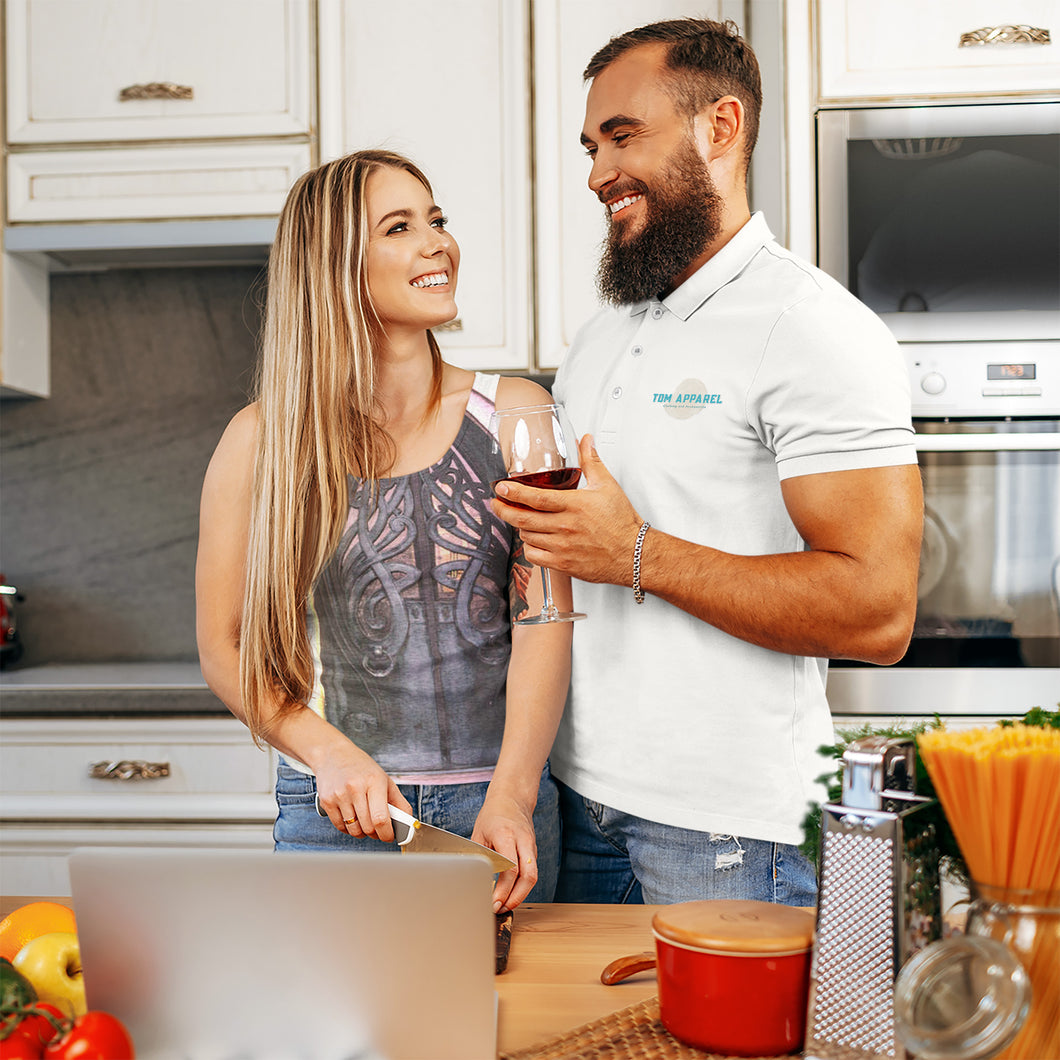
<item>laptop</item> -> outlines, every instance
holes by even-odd
[[[493,877],[485,859],[438,854],[407,855],[225,850],[91,848],[70,854],[69,869],[89,1008],[111,1012],[127,1025],[141,1060],[488,1060],[496,1057],[495,924],[491,901]]]

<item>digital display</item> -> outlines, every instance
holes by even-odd
[[[1032,363],[1014,364],[987,364],[987,380],[1034,380],[1036,376],[1036,364]]]

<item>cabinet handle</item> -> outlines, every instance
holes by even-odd
[[[1050,30],[1024,25],[1008,25],[985,27],[961,34],[958,47],[1004,44],[1049,44],[1051,39]]]
[[[123,760],[119,761],[102,761],[90,765],[89,776],[94,779],[125,781],[135,781],[162,778],[170,775],[170,766],[168,762],[154,763],[138,760]]]
[[[431,331],[450,332],[458,332],[463,330],[463,326],[462,319],[458,317],[443,324],[432,327]]]
[[[120,89],[119,96],[119,102],[139,100],[193,100],[193,87],[169,82],[152,82],[144,84],[136,84]]]

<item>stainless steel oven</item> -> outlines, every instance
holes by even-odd
[[[869,667],[836,660],[829,671],[828,694],[834,715],[1019,715],[1036,706],[1056,711],[1060,698],[1060,390],[1060,357],[1043,342],[1036,357],[1010,364],[997,360],[989,344],[968,343],[927,359],[906,348],[914,391],[914,417],[925,498],[925,517],[915,630],[907,655],[892,668]],[[919,388],[922,378],[928,379],[929,393]]]

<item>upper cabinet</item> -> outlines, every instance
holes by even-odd
[[[7,220],[12,223],[264,216],[276,214],[292,181],[311,164],[314,90],[312,0],[92,0],[7,0]]]
[[[435,332],[447,356],[467,368],[527,369],[533,362],[533,295],[531,286],[529,17],[529,0],[469,0],[441,5],[433,0],[390,0],[386,3],[350,3],[345,0],[318,0],[322,160],[364,148],[385,148],[411,157],[425,172],[462,253],[457,295],[459,318]]]
[[[281,0],[180,0],[176,3],[135,0],[8,0],[8,142],[23,144],[294,136],[308,136],[311,130],[311,32],[309,3]]]
[[[1055,0],[888,0],[884,4],[864,0],[815,0],[818,71],[818,101],[822,104],[1001,94],[1054,94],[1060,82],[1060,4]]]

